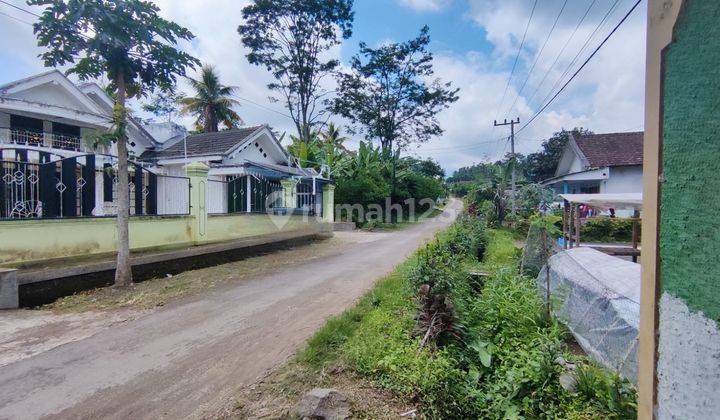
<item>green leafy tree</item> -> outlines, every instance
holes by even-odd
[[[196,129],[205,132],[217,132],[221,122],[228,130],[234,128],[243,121],[233,109],[234,106],[239,106],[239,102],[231,97],[237,88],[233,86],[222,85],[218,74],[214,67],[209,65],[203,65],[199,79],[189,79],[190,85],[194,92],[194,96],[180,98],[181,114],[186,115],[196,115]]]
[[[198,62],[195,58],[177,48],[176,44],[179,39],[189,40],[193,38],[192,33],[184,27],[160,17],[158,8],[150,2],[138,0],[30,0],[27,4],[45,8],[34,27],[39,46],[48,48],[41,56],[46,66],[51,67],[70,65],[68,73],[75,74],[82,80],[107,76],[115,93],[114,128],[104,139],[116,142],[118,155],[118,206],[117,213],[118,247],[115,285],[125,286],[133,283],[129,257],[129,235],[128,230],[129,208],[128,159],[126,128],[128,118],[125,103],[127,98],[140,96],[157,88],[168,90],[175,84],[177,75],[184,75],[187,67],[192,67]]]
[[[142,105],[142,109],[158,117],[164,118],[167,122],[171,122],[174,115],[179,113],[178,103],[182,96],[182,95],[176,93],[176,87],[174,86],[166,91],[160,91],[154,94],[150,99],[150,101]]]
[[[338,166],[342,164],[343,158],[348,152],[344,144],[344,142],[348,140],[348,138],[342,135],[340,127],[337,126],[333,123],[331,121],[320,135],[322,142],[322,158],[323,162],[328,168],[333,175],[338,168]]]
[[[367,140],[379,140],[383,148],[393,150],[394,144],[402,148],[412,143],[422,143],[443,132],[436,118],[437,114],[458,99],[458,89],[452,87],[450,82],[444,83],[437,78],[433,79],[432,55],[427,49],[430,39],[428,33],[430,29],[426,26],[421,29],[419,37],[406,42],[386,44],[378,48],[370,48],[364,43],[360,43],[360,52],[351,61],[352,72],[339,75],[338,83],[338,94],[333,103],[333,111],[359,125],[359,131],[364,133]]]
[[[591,134],[591,131],[581,128],[576,128],[570,131],[564,130],[556,133],[542,144],[540,151],[528,155],[523,158],[518,157],[518,163],[519,167],[525,174],[527,178],[533,182],[540,182],[554,176],[558,164],[569,138],[570,133],[579,134]]]
[[[276,80],[267,87],[281,95],[296,127],[298,136],[303,142],[309,142],[313,128],[317,126],[325,112],[324,102],[328,93],[322,86],[323,80],[334,72],[339,64],[337,59],[323,59],[323,54],[351,36],[353,19],[352,0],[256,0],[251,4],[243,8],[243,23],[237,28],[243,43],[250,51],[247,56],[249,62],[266,68]]]
[[[400,160],[399,166],[406,167],[412,171],[421,175],[437,179],[443,179],[445,176],[445,171],[436,161],[431,158],[422,160],[414,157],[405,157]]]

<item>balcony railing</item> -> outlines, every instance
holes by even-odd
[[[78,151],[82,151],[82,142],[81,137],[58,134],[50,134],[52,142],[52,147],[57,148],[68,150]]]
[[[0,143],[14,144],[62,149],[81,152],[84,151],[82,140],[80,137],[60,134],[18,129],[0,129]]]

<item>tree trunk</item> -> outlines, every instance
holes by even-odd
[[[389,144],[390,148],[390,154],[392,161],[392,171],[391,178],[392,176],[391,185],[391,205],[395,203],[396,197],[396,162],[395,155],[393,151],[393,145],[391,140]],[[391,212],[391,221],[394,225],[397,223],[397,214]]]
[[[117,179],[118,177],[117,192],[117,232],[118,242],[117,263],[115,275],[115,286],[128,286],[132,284],[132,275],[130,263],[129,238],[129,186],[127,141],[125,133],[126,115],[124,107],[126,97],[124,75],[120,72],[116,78],[117,92],[117,96],[116,105],[122,108],[121,112],[115,111],[116,127],[120,129],[120,137],[117,141],[118,162]],[[136,188],[142,188],[142,186],[136,186]]]

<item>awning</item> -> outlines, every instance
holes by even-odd
[[[611,208],[617,210],[621,209],[642,210],[642,202],[643,200],[642,193],[603,193],[601,194],[559,194],[559,196],[570,203],[583,204],[606,211]]]
[[[264,177],[270,179],[283,179],[287,178],[314,179],[319,184],[332,182],[325,178],[312,169],[292,167],[284,165],[271,164],[246,161],[240,164],[217,164],[211,166],[211,171],[213,175],[224,175],[233,174],[242,175],[251,174]]]

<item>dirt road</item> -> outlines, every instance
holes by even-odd
[[[436,232],[449,224],[461,203],[453,200],[442,215],[398,232],[372,234],[356,233],[364,237],[340,254],[319,258],[226,287],[221,287],[202,295],[99,330],[89,335],[3,366],[0,370],[0,418],[32,418],[49,417],[72,418],[162,418],[201,417],[213,413],[269,369],[286,360],[332,315],[340,313],[372,286],[376,280],[389,272]]]

